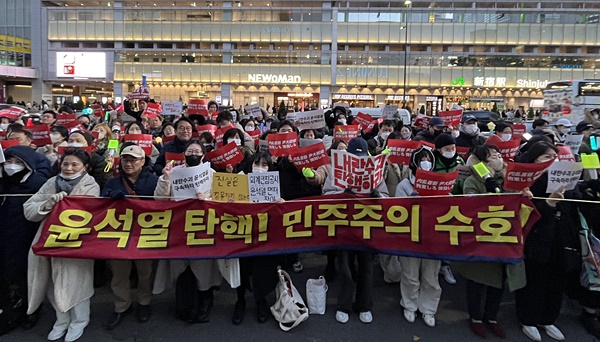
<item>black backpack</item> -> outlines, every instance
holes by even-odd
[[[185,321],[191,321],[195,320],[198,313],[198,300],[197,281],[194,274],[189,266],[188,266],[184,272],[178,277],[176,284],[176,318]]]

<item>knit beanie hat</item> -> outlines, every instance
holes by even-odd
[[[441,133],[435,140],[435,145],[436,149],[440,149],[444,147],[449,145],[456,144],[454,137],[450,134],[446,133]]]

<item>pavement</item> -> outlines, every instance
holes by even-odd
[[[122,324],[110,333],[101,327],[109,319],[113,311],[112,296],[108,285],[96,290],[91,306],[92,320],[79,341],[104,342],[134,342],[239,341],[299,341],[306,342],[343,341],[484,341],[469,331],[467,318],[464,279],[457,275],[458,284],[450,286],[440,279],[443,291],[437,315],[437,325],[433,328],[427,327],[419,316],[413,325],[405,321],[399,304],[400,298],[399,284],[384,283],[381,269],[377,263],[375,269],[373,322],[369,324],[360,323],[357,314],[351,314],[349,322],[343,325],[335,321],[335,312],[339,281],[330,282],[325,315],[311,315],[308,320],[289,332],[282,332],[272,317],[264,325],[257,322],[254,302],[250,293],[246,294],[247,306],[245,320],[240,326],[235,326],[230,322],[237,293],[225,283],[220,290],[215,292],[215,303],[208,323],[191,325],[174,318],[174,293],[170,292],[154,297],[152,304],[153,315],[150,321],[143,324],[137,322],[134,314],[127,316]],[[565,335],[567,341],[589,342],[600,341],[585,332],[578,322],[578,316],[581,310],[577,302],[565,298],[562,313],[556,324]],[[0,342],[30,342],[45,341],[54,321],[54,312],[49,304],[45,303],[40,321],[34,329],[27,331],[19,329],[0,337]],[[514,296],[506,291],[498,319],[508,334],[507,341],[530,341],[521,331],[515,316]],[[324,270],[326,257],[317,253],[300,254],[305,271],[298,274],[290,273],[295,285],[304,297],[306,279],[317,278]],[[490,333],[486,341],[501,341]],[[553,340],[542,332],[542,341]],[[271,305],[274,301],[273,293],[268,300]]]

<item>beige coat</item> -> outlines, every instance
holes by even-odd
[[[28,293],[29,299],[28,314],[34,313],[42,303],[48,291],[51,287],[49,281],[51,281],[58,308],[62,312],[66,312],[79,303],[90,298],[94,294],[93,283],[93,260],[38,256],[30,250],[28,261]],[[42,222],[33,243],[34,245],[39,240],[45,219],[50,212],[43,209],[43,205],[47,202],[51,194],[57,193],[55,182],[56,177],[52,177],[44,184],[37,193],[24,203],[24,214],[27,219],[34,222]],[[100,188],[92,176],[85,174],[83,179],[76,185],[70,195],[82,195],[98,197],[100,193]]]

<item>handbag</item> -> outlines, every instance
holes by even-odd
[[[309,315],[308,310],[300,294],[294,286],[288,273],[281,269],[278,268],[279,282],[276,288],[276,302],[270,309],[274,317],[279,323],[280,328],[284,331],[288,331],[299,325],[302,322],[308,319]]]
[[[589,228],[583,215],[579,211],[579,216],[582,227],[580,235],[582,262],[582,270],[580,280],[582,286],[591,291],[600,291],[600,240],[594,236]]]

